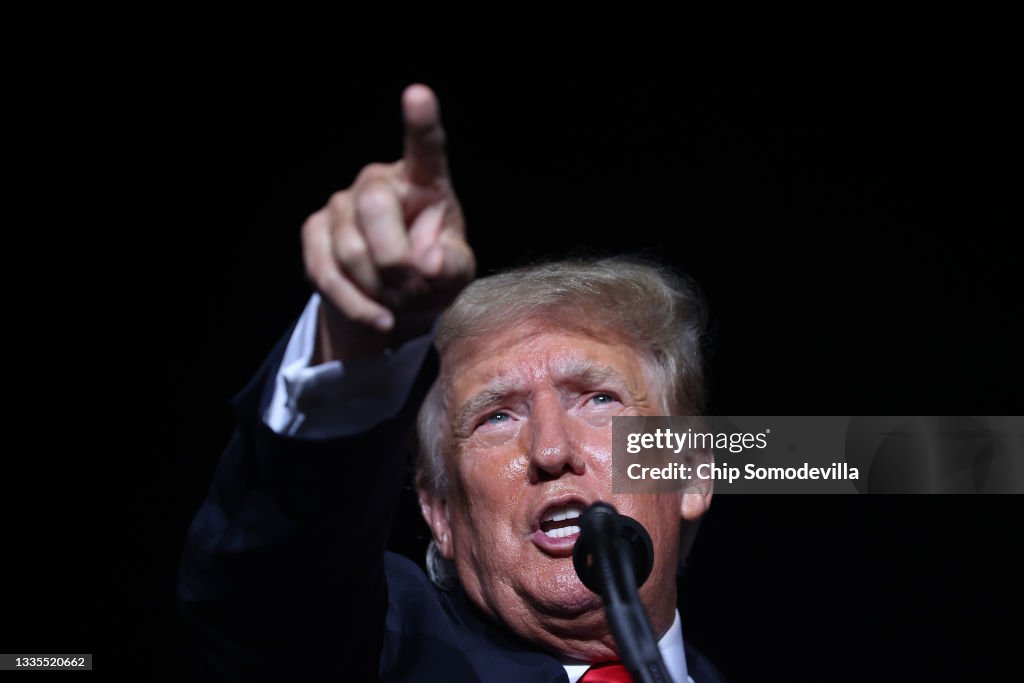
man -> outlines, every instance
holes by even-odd
[[[579,527],[572,522],[588,505],[603,499],[642,523],[651,534],[656,552],[653,573],[639,592],[674,680],[714,680],[712,668],[684,646],[676,603],[675,573],[681,552],[711,500],[711,491],[616,496],[611,489],[611,428],[613,416],[695,413],[703,410],[700,349],[702,319],[698,296],[686,282],[652,267],[620,259],[551,263],[470,282],[476,269],[458,202],[448,179],[438,104],[431,90],[417,84],[404,92],[405,158],[391,165],[368,165],[353,184],[307,220],[301,234],[306,271],[318,291],[297,324],[235,403],[239,426],[188,537],[178,597],[215,671],[226,678],[274,679],[567,681],[615,680],[618,655],[599,597],[580,584],[570,558]],[[401,485],[405,442],[419,404],[420,463],[416,480],[422,514],[432,533],[429,566],[434,586],[413,563],[384,552],[391,513]]]

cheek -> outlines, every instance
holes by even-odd
[[[515,512],[520,506],[528,474],[528,460],[521,448],[513,441],[499,447],[485,447],[467,442],[457,456],[457,505],[452,517],[459,519],[467,534],[480,538],[494,539],[507,541],[510,528],[516,519]]]
[[[612,461],[612,427],[610,419],[607,424],[602,426],[596,426],[586,423],[581,423],[576,436],[576,444],[579,452],[583,454],[588,465],[594,469],[594,473],[602,480],[607,478],[610,484]]]
[[[524,420],[510,420],[505,423],[489,424],[481,425],[466,441],[466,447],[472,449],[485,450],[503,447],[518,441],[523,430]]]
[[[655,542],[670,540],[674,543],[678,541],[677,537],[681,522],[680,509],[681,498],[680,494],[663,494],[620,494],[613,496],[615,505],[620,512],[636,519],[645,526]]]
[[[518,426],[514,430],[501,434],[494,433],[468,439],[457,450],[457,463],[459,479],[469,501],[490,501],[497,495],[503,498],[508,496],[508,487],[525,480],[528,467],[528,450],[522,442],[526,431]]]

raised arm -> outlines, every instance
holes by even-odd
[[[323,440],[292,438],[275,432],[262,421],[285,347],[283,342],[235,402],[238,425],[219,465],[209,495],[192,523],[183,557],[178,592],[180,608],[219,678],[235,680],[370,680],[375,673],[387,603],[382,564],[392,510],[400,490],[414,418],[429,378],[419,381],[396,415],[353,437]],[[435,319],[473,275],[474,257],[466,242],[461,211],[448,179],[437,100],[426,86],[410,86],[402,96],[407,138],[404,159],[392,164],[366,166],[351,187],[336,194],[302,226],[302,244],[307,274],[322,296],[313,362],[358,363],[430,330]]]

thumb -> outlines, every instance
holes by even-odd
[[[423,273],[429,277],[437,278],[453,284],[465,284],[474,278],[476,265],[473,251],[462,237],[450,231],[441,232],[438,240],[427,250],[423,260]]]

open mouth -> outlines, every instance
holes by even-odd
[[[579,497],[572,496],[554,500],[541,511],[535,523],[534,531],[531,536],[534,543],[545,553],[555,557],[571,557],[573,547],[581,531],[579,524],[580,518],[589,505]]]
[[[551,508],[545,513],[540,522],[540,529],[548,538],[563,538],[579,534],[581,529],[578,525],[578,519],[584,513],[585,506],[575,503]]]

